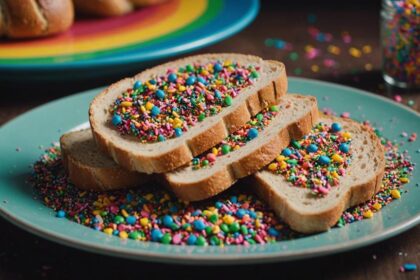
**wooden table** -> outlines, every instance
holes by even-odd
[[[167,278],[198,278],[206,276],[216,279],[241,279],[247,276],[262,279],[312,278],[317,279],[419,279],[419,271],[404,273],[399,272],[399,266],[408,261],[420,265],[420,225],[398,236],[371,246],[345,253],[307,260],[274,264],[220,267],[188,267],[137,262],[96,255],[65,247],[34,236],[0,218],[0,279],[45,278],[76,279],[83,278],[97,279],[110,278],[154,278],[160,276]],[[396,94],[402,95],[404,104],[409,100],[415,101],[414,109],[420,110],[420,98],[419,91],[413,90],[409,91],[393,89],[384,85],[380,70],[379,31],[379,2],[355,1],[345,7],[337,5],[335,1],[301,1],[295,4],[282,4],[264,1],[260,13],[255,22],[245,30],[226,40],[198,52],[236,52],[256,54],[265,58],[281,60],[285,62],[290,76],[296,75],[298,67],[303,71],[299,76],[325,80],[356,87],[391,97]],[[51,84],[20,86],[0,84],[0,96],[12,91],[14,98],[2,99],[0,103],[0,125],[30,109],[44,103],[78,91],[101,85],[105,85],[120,77],[110,77],[77,85],[57,85]],[[339,65],[335,74],[330,68],[322,67],[322,59],[308,60],[303,57],[305,46],[311,44],[316,47],[323,47],[320,43],[310,38],[307,29],[309,25],[307,21],[308,14],[315,14],[317,18],[315,25],[322,31],[332,33],[342,53],[334,58]],[[294,61],[289,58],[290,52],[265,46],[264,41],[268,38],[279,38],[292,43],[300,58]],[[352,46],[360,48],[365,45],[372,46],[372,52],[357,59],[348,54],[347,49]],[[342,31],[348,31],[352,37],[352,44],[346,45],[339,39]],[[368,62],[373,66],[369,72],[363,69]],[[319,66],[319,71],[315,73],[312,69],[315,64]]]

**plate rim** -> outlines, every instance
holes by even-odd
[[[110,256],[146,261],[183,264],[187,261],[189,265],[208,265],[262,263],[297,260],[326,255],[331,255],[352,250],[373,244],[395,236],[420,224],[420,213],[406,220],[383,231],[360,238],[335,244],[327,245],[321,247],[282,252],[264,252],[262,255],[242,254],[239,259],[237,254],[214,255],[201,255],[197,254],[185,255],[178,255],[159,252],[142,250],[134,251],[122,247],[106,244],[89,243],[88,241],[76,239],[74,237],[59,233],[55,233],[50,230],[28,223],[16,217],[0,204],[0,215],[6,220],[26,231],[48,240],[67,246],[94,253],[98,253]],[[420,118],[420,113],[408,107],[381,96],[362,90],[351,87],[328,82],[298,77],[290,77],[289,80],[297,82],[316,83],[321,85],[339,89],[355,91],[361,94],[381,100],[391,104],[409,112]],[[0,127],[0,132],[6,126],[13,125],[13,122],[30,114],[35,110],[42,110],[44,106],[50,105],[57,102],[93,91],[102,89],[104,87],[100,87],[80,92],[75,95],[66,96],[34,108],[15,118],[7,122]],[[252,246],[270,246],[257,244]],[[161,245],[164,246],[175,246],[173,245]]]
[[[108,57],[97,59],[68,62],[60,64],[43,64],[37,63],[7,64],[0,64],[0,71],[14,71],[18,72],[35,71],[37,72],[59,70],[67,70],[88,69],[99,66],[108,67],[145,62],[162,59],[169,57],[185,54],[210,45],[214,44],[235,34],[242,30],[250,24],[251,24],[258,14],[260,9],[260,4],[259,0],[247,0],[249,6],[248,7],[247,12],[242,15],[239,21],[232,23],[226,27],[216,32],[202,36],[198,39],[190,40],[182,44],[161,49],[157,51],[153,50],[146,53],[133,54],[118,58]],[[227,2],[232,0],[223,0]]]

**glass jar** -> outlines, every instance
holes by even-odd
[[[382,55],[383,63],[382,67],[384,80],[391,85],[404,88],[416,88],[420,87],[420,0],[382,0],[381,23],[381,35]]]

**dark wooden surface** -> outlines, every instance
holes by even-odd
[[[215,279],[241,279],[247,277],[266,279],[274,278],[281,279],[307,278],[322,279],[419,279],[419,270],[408,273],[399,273],[399,266],[407,262],[420,264],[420,226],[416,227],[398,236],[364,248],[341,254],[300,261],[273,264],[220,267],[192,267],[144,263],[101,256],[65,247],[34,236],[0,218],[0,279],[98,279],[115,278],[126,279],[134,277],[141,279],[169,278],[192,279],[199,279],[206,276]],[[384,85],[380,71],[379,30],[379,13],[380,3],[376,1],[357,1],[345,6],[338,6],[337,1],[306,1],[293,4],[281,4],[274,2],[263,1],[261,11],[255,22],[242,32],[222,42],[204,49],[198,52],[236,52],[256,54],[265,58],[282,60],[286,64],[289,75],[293,76],[296,68],[301,68],[303,73],[299,76],[325,80],[356,87],[390,97],[396,94],[401,95],[405,104],[410,99],[414,101],[414,109],[420,110],[420,96],[418,90],[405,91],[391,88]],[[14,98],[2,98],[0,102],[0,125],[32,108],[44,103],[78,91],[106,84],[120,77],[109,77],[79,84],[58,84],[25,85],[23,76],[21,85],[0,84],[0,96],[12,91]],[[335,72],[328,68],[320,66],[320,71],[316,73],[310,70],[313,64],[322,65],[322,60],[308,60],[303,57],[305,46],[309,44],[325,49],[325,46],[310,38],[307,32],[308,25],[307,18],[308,14],[314,14],[318,17],[315,25],[322,31],[332,33],[337,40],[333,41],[342,48],[342,54],[334,58],[340,63]],[[263,45],[266,38],[280,38],[293,43],[293,49],[300,57],[296,62],[289,59],[289,52]],[[372,45],[373,52],[358,59],[354,58],[347,53],[348,46],[360,47],[364,45]],[[346,45],[340,41],[341,31],[348,31],[353,39],[351,44]],[[371,63],[374,68],[370,71],[364,71],[365,63]]]

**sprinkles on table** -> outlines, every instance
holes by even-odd
[[[254,117],[238,130],[231,134],[220,143],[208,151],[197,157],[192,160],[191,164],[195,170],[205,167],[213,165],[218,157],[225,155],[233,151],[237,150],[245,145],[250,141],[256,138],[261,131],[270,124],[271,120],[278,114],[278,106],[272,106],[269,108],[264,110],[258,114]]]
[[[315,195],[326,195],[331,188],[338,185],[340,177],[345,174],[345,170],[351,162],[351,154],[350,150],[351,140],[351,133],[342,131],[340,123],[334,123],[330,126],[323,123],[318,123],[309,133],[299,140],[292,140],[290,146],[284,149],[278,157],[271,163],[267,167],[271,172],[283,175],[293,186],[310,188]]]
[[[135,135],[143,143],[161,142],[174,137],[179,137],[191,127],[207,118],[220,112],[222,108],[231,106],[234,98],[240,93],[242,89],[251,85],[258,79],[260,68],[252,65],[244,66],[228,60],[224,61],[217,61],[206,64],[191,64],[175,69],[168,69],[166,74],[147,81],[136,81],[133,86],[121,94],[110,108],[111,121],[121,134]]]

